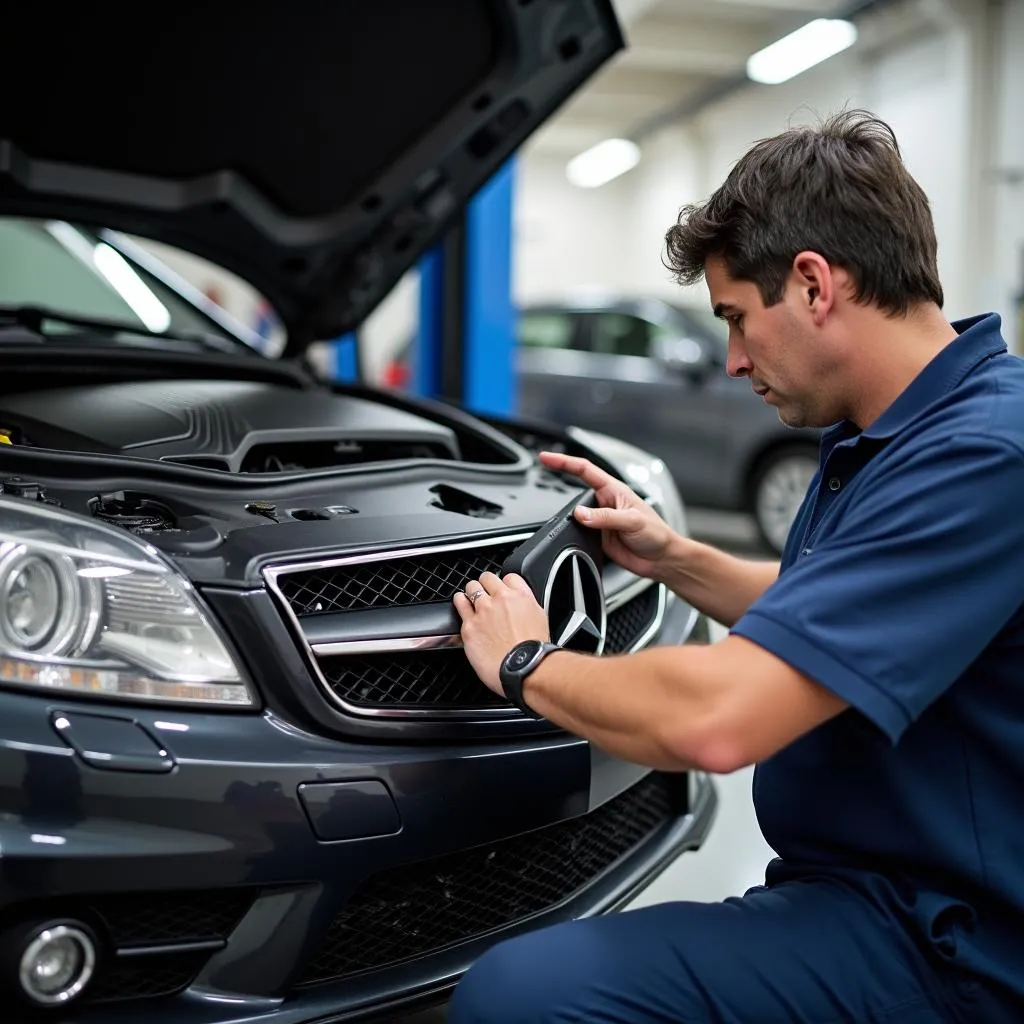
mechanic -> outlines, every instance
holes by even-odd
[[[486,686],[614,755],[660,769],[727,773],[755,763],[754,800],[763,834],[778,856],[767,866],[765,885],[720,903],[678,902],[541,929],[496,945],[472,967],[452,997],[450,1024],[518,1022],[890,1022],[1024,1022],[1024,361],[1007,353],[996,314],[950,323],[943,317],[934,228],[926,195],[904,167],[892,129],[864,111],[846,111],[815,128],[795,128],[754,145],[705,204],[685,207],[667,236],[667,261],[683,285],[705,278],[715,312],[729,323],[728,374],[746,378],[789,426],[824,427],[818,473],[793,526],[780,566],[744,561],[673,533],[637,495],[587,461],[550,453],[542,461],[596,489],[600,508],[575,510],[578,520],[601,531],[606,555],[635,573],[660,581],[731,631],[722,641],[599,658],[539,645],[550,638],[545,615],[522,578],[485,574],[455,597],[467,656]]]

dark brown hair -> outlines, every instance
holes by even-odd
[[[687,205],[666,235],[666,264],[681,284],[692,285],[701,279],[709,257],[723,258],[731,277],[755,283],[766,306],[780,302],[795,255],[806,250],[817,252],[831,264],[845,269],[854,281],[856,301],[874,305],[892,315],[902,315],[921,302],[944,303],[937,267],[937,244],[927,196],[903,164],[895,134],[888,124],[863,110],[848,110],[831,117],[815,127],[797,127],[757,143],[733,167],[725,181],[704,204]]]

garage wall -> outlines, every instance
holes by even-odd
[[[611,292],[678,296],[678,289],[660,262],[664,236],[682,204],[698,197],[702,184],[702,152],[690,129],[675,126],[644,145],[644,158],[635,170],[598,189],[581,189],[569,184],[564,172],[569,156],[536,155],[528,151],[518,163],[515,212],[514,290],[516,302],[525,303],[573,294]]]
[[[514,202],[513,237],[514,241],[513,288],[516,301],[525,302],[555,298],[580,289],[616,288],[623,273],[622,247],[629,234],[627,219],[628,186],[623,178],[598,189],[580,189],[571,185],[565,178],[566,159],[528,155],[517,162]]]
[[[699,136],[689,127],[677,126],[663,131],[643,144],[644,158],[631,177],[627,216],[630,238],[625,274],[626,288],[641,294],[651,293],[667,299],[706,303],[706,292],[702,284],[692,295],[685,296],[662,263],[665,232],[676,221],[681,205],[703,198],[707,174],[705,149]]]

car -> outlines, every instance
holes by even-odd
[[[702,845],[715,817],[716,788],[705,772],[656,772],[618,759],[495,696],[475,676],[461,648],[452,595],[485,569],[501,570],[528,543],[544,537],[553,561],[535,587],[563,644],[603,655],[660,644],[708,643],[710,623],[660,584],[630,575],[560,527],[584,488],[538,463],[541,447],[583,455],[636,488],[678,531],[686,532],[686,508],[658,457],[606,434],[574,428],[545,431],[511,417],[483,420],[455,406],[322,379],[308,367],[308,346],[352,332],[536,126],[623,45],[609,1],[335,4],[204,5],[178,0],[154,33],[132,34],[116,5],[52,11],[28,4],[6,14],[0,147],[0,992],[5,1020],[59,1020],[64,1024],[286,1024],[382,1018],[444,1001],[470,963],[493,942],[543,924],[620,909],[681,854]],[[140,239],[215,263],[263,295],[285,331],[280,359],[255,351],[245,330],[188,287]]]
[[[687,504],[751,515],[764,548],[781,555],[792,523],[818,466],[819,431],[784,427],[775,410],[753,394],[747,381],[726,375],[727,328],[709,309],[665,301],[659,297],[599,296],[526,305],[518,311],[516,334],[517,413],[523,418],[560,425],[576,425],[613,434],[663,458]],[[382,384],[399,389],[408,387],[413,346],[409,344],[383,371]]]

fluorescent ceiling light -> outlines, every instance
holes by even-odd
[[[611,138],[601,142],[573,158],[567,165],[566,174],[569,181],[578,187],[591,188],[599,187],[635,167],[640,159],[640,148],[633,142],[625,139]]]
[[[748,77],[754,81],[765,84],[778,84],[794,77],[853,45],[857,38],[857,28],[852,22],[835,19],[816,19],[754,54],[748,58],[746,68]]]

